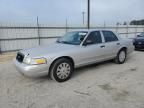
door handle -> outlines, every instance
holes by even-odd
[[[106,45],[103,45],[99,47],[103,48],[106,47],[104,46]]]
[[[120,45],[120,43],[117,43],[117,45]]]

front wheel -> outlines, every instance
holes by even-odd
[[[123,49],[119,51],[116,58],[115,59],[115,63],[119,64],[123,64],[125,61],[127,56],[126,51],[127,50]]]
[[[69,80],[74,70],[73,63],[72,65],[71,61],[65,58],[61,58],[61,59],[56,60],[52,66],[50,70],[50,77],[54,80],[58,82],[63,82]]]

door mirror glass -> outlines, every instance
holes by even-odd
[[[83,41],[84,40],[84,36],[80,36],[80,41]]]
[[[86,40],[84,44],[82,45],[86,46],[94,43],[93,42],[92,40]]]

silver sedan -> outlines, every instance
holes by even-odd
[[[71,76],[75,68],[95,63],[113,59],[116,63],[121,64],[125,62],[127,55],[131,53],[134,49],[133,45],[132,40],[128,39],[122,39],[114,33],[112,31],[104,30],[97,30],[93,31],[75,31],[66,33],[63,37],[59,38],[55,43],[48,46],[41,46],[34,48],[22,50],[18,52],[16,58],[14,59],[14,63],[18,71],[24,75],[31,77],[48,75],[54,80],[61,82],[67,81]]]

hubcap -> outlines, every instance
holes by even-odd
[[[125,52],[123,51],[121,51],[119,55],[119,61],[122,62],[125,60],[126,56]]]
[[[70,65],[67,63],[61,63],[57,68],[57,72],[56,73],[58,78],[63,79],[65,79],[69,76],[70,72]]]

